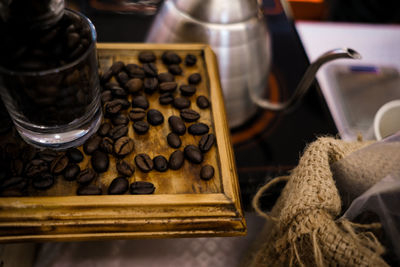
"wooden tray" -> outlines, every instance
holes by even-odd
[[[77,184],[59,179],[52,188],[44,192],[30,191],[30,197],[20,197],[0,198],[0,242],[29,241],[55,241],[142,238],[155,238],[209,236],[234,236],[246,234],[246,226],[240,202],[239,187],[234,159],[219,80],[218,71],[215,55],[207,45],[197,44],[104,44],[98,44],[99,61],[102,71],[106,70],[114,61],[122,60],[126,63],[138,63],[138,52],[148,50],[154,51],[157,57],[157,66],[160,72],[167,71],[160,59],[162,53],[167,50],[173,50],[183,58],[189,53],[197,55],[198,62],[194,67],[185,67],[183,63],[184,76],[177,76],[178,84],[185,82],[190,73],[199,72],[204,80],[197,87],[196,95],[192,97],[192,108],[199,112],[201,116],[200,121],[210,126],[210,131],[216,135],[216,145],[205,155],[204,162],[215,167],[215,177],[208,181],[204,181],[199,178],[200,165],[192,164],[187,161],[180,170],[163,173],[153,171],[146,174],[137,169],[129,181],[150,181],[157,187],[153,195],[132,195],[128,194],[116,196],[105,195],[97,196],[75,196]],[[129,136],[135,140],[135,151],[125,159],[132,161],[137,153],[147,152],[151,157],[162,154],[166,157],[175,150],[166,145],[166,135],[170,132],[166,121],[161,126],[154,126],[147,135],[141,136],[134,134],[130,123]],[[118,176],[115,167],[115,160],[111,158],[109,170],[98,178],[99,187],[107,188],[112,179]],[[158,92],[149,98],[151,108],[156,108],[162,111],[166,120],[173,114],[179,115],[178,111],[170,107],[160,106],[158,102]],[[206,95],[211,101],[211,109],[200,110],[193,101],[197,95]],[[200,137],[186,134],[182,140],[184,145],[198,143]],[[82,169],[89,164],[88,157],[80,164]]]

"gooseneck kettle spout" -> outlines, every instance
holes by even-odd
[[[361,59],[361,55],[353,49],[347,48],[341,48],[329,51],[323,54],[313,62],[310,64],[290,99],[285,102],[279,103],[273,103],[269,101],[258,96],[251,86],[249,86],[249,92],[251,100],[259,106],[259,107],[273,111],[278,111],[287,110],[299,103],[310,87],[315,78],[316,74],[322,65],[333,60],[342,58],[357,59]]]

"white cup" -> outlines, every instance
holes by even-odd
[[[383,139],[399,131],[400,131],[400,98],[399,100],[395,100],[388,102],[381,107],[379,109],[376,114],[374,118],[374,131],[376,139],[379,140]]]

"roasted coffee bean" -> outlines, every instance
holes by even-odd
[[[80,168],[78,164],[72,163],[71,165],[71,163],[65,168],[63,176],[65,180],[70,181],[72,181],[76,179],[80,172]]]
[[[125,85],[125,86],[129,93],[136,93],[140,91],[143,87],[143,81],[139,78],[131,78]]]
[[[148,63],[156,61],[156,57],[154,53],[150,51],[142,51],[144,52],[140,52],[138,57],[140,62],[143,63]]]
[[[135,159],[135,163],[138,168],[143,172],[150,172],[153,168],[153,162],[150,157],[146,154],[145,153],[141,153],[141,154],[136,155]]]
[[[186,122],[192,122],[196,121],[200,118],[200,114],[197,112],[191,109],[183,109],[180,111],[180,115],[182,119]]]
[[[196,103],[199,108],[204,109],[208,108],[210,105],[210,103],[207,97],[200,95],[202,96],[198,96],[196,100]]]
[[[175,80],[174,74],[173,76],[172,74],[168,72],[163,72],[165,73],[160,73],[158,76],[159,83],[170,82],[174,82]]]
[[[99,150],[96,150],[92,155],[91,160],[91,164],[93,168],[97,173],[101,173],[107,171],[109,166],[109,158],[107,154]]]
[[[137,121],[133,123],[133,127],[134,131],[138,134],[144,134],[148,132],[149,128],[149,124],[145,121]]]
[[[58,156],[58,152],[54,150],[49,149],[45,149],[43,150],[38,152],[38,158],[39,158],[47,162],[51,162]],[[9,155],[11,155],[8,152],[6,153]]]
[[[179,89],[181,93],[181,95],[186,96],[191,96],[196,93],[196,87],[192,85],[181,85],[179,88]]]
[[[101,102],[104,104],[105,103],[113,100],[113,96],[111,90],[106,90],[102,92],[101,95]]]
[[[213,145],[215,142],[215,135],[213,134],[209,134],[202,136],[202,137],[199,142],[198,148],[204,153],[210,150]]]
[[[110,68],[110,70],[111,70],[113,74],[117,74],[121,71],[122,71],[125,66],[123,62],[121,61],[116,61],[118,62],[114,62]]]
[[[162,124],[164,122],[164,118],[161,112],[157,110],[153,109],[150,109],[147,113],[147,119],[148,123],[155,126],[158,125]]]
[[[77,190],[77,195],[101,195],[102,193],[102,189],[95,185],[82,185],[84,186],[80,186]]]
[[[173,102],[173,106],[178,109],[184,109],[190,107],[190,100],[184,97],[176,97],[178,98],[174,98]]]
[[[99,147],[103,152],[111,154],[113,151],[114,144],[114,140],[109,137],[103,137]]]
[[[144,64],[143,65],[143,69],[145,73],[146,76],[149,77],[157,77],[158,73],[158,69],[156,65],[153,63],[146,63]]]
[[[188,128],[188,132],[193,135],[202,135],[208,133],[209,129],[209,128],[206,124],[202,123],[197,123],[190,125]]]
[[[135,64],[129,64],[125,67],[128,73],[131,78],[138,78],[143,79],[145,76],[144,69],[139,66]]]
[[[109,82],[113,75],[113,73],[111,69],[106,70],[101,76],[100,79],[101,84],[105,84],[105,83]]]
[[[164,172],[167,171],[168,167],[168,162],[166,158],[164,156],[160,155],[153,158],[154,168],[156,170],[160,172]]]
[[[180,64],[182,60],[181,59],[175,52],[167,51],[162,54],[161,58],[164,64],[168,65],[173,64]]]
[[[72,60],[76,58],[81,54],[83,53],[84,49],[83,45],[81,44],[80,44],[73,50],[72,51],[72,52],[67,55],[67,58],[72,61]]]
[[[69,162],[69,159],[67,155],[65,154],[61,154],[63,155],[60,155],[55,159],[51,162],[50,169],[51,172],[56,175],[62,173],[67,166]]]
[[[32,184],[35,189],[41,190],[45,190],[51,187],[54,183],[54,178],[52,174],[48,173],[43,173],[42,175],[38,176],[33,179]]]
[[[107,115],[111,116],[116,114],[122,110],[122,106],[120,101],[117,100],[119,99],[116,99],[105,103],[104,106],[105,111],[106,115]]]
[[[123,99],[118,99],[114,100],[121,104],[121,109],[123,110],[128,109],[131,105],[131,103],[125,98]]]
[[[172,103],[174,99],[174,98],[172,94],[172,93],[167,92],[169,93],[164,93],[160,95],[159,99],[159,103],[162,105],[167,105]]]
[[[109,89],[111,91],[113,98],[126,98],[127,96],[127,94],[125,90],[119,86],[113,86],[113,87]]]
[[[134,121],[139,121],[144,119],[146,115],[146,111],[144,109],[140,108],[134,108],[130,110],[129,115],[130,120]]]
[[[144,89],[145,93],[149,94],[153,94],[158,88],[158,79],[156,77],[153,77],[149,78],[145,78],[143,84]]]
[[[15,176],[19,176],[22,175],[24,168],[24,164],[22,160],[20,159],[14,159],[16,160],[12,160],[10,166],[11,175]]]
[[[116,140],[128,134],[128,126],[122,125],[118,125],[120,126],[116,126],[110,130],[109,135],[109,137],[113,139],[114,140]]]
[[[176,150],[170,155],[169,160],[169,168],[173,170],[177,170],[181,168],[184,162],[184,154],[182,151],[178,150]]]
[[[83,151],[84,149],[85,154],[90,155],[96,150],[98,149],[100,144],[102,140],[102,138],[101,137],[97,135],[93,135],[85,142],[83,146]]]
[[[116,78],[120,85],[124,86],[130,79],[130,78],[126,72],[123,71],[119,72],[116,76]]]
[[[114,147],[114,151],[115,155],[119,157],[123,157],[129,154],[133,151],[134,147],[134,142],[131,138],[124,136],[126,137],[122,137],[115,142]]]
[[[97,132],[98,135],[103,136],[103,137],[108,135],[109,131],[112,129],[112,125],[109,123],[107,122],[105,122],[101,124],[98,131]]]
[[[154,193],[155,189],[155,187],[152,183],[148,182],[140,181],[135,181],[137,182],[133,182],[130,186],[130,193],[133,194],[150,194]]]
[[[171,93],[175,91],[177,87],[177,83],[175,82],[164,82],[159,85],[159,89],[160,93],[167,93],[167,92]]]
[[[124,176],[129,177],[133,175],[135,170],[134,166],[126,161],[124,160],[119,160],[116,165],[116,170],[117,168],[118,173]]]
[[[128,191],[129,185],[129,184],[128,180],[124,177],[118,177],[114,179],[113,180],[109,186],[108,190],[108,194],[111,195],[116,195],[123,194]]]
[[[48,171],[49,169],[48,163],[45,161],[41,159],[34,159],[27,164],[25,171],[25,175],[28,177],[35,177],[40,175],[43,173]]]
[[[22,149],[22,151],[20,157],[24,164],[26,164],[30,161],[34,159],[37,154],[37,149],[32,146],[28,145]]]
[[[177,134],[178,135],[184,135],[186,131],[186,127],[184,123],[180,117],[173,115],[168,118],[168,122],[173,133]]]
[[[132,102],[132,106],[133,108],[137,108],[148,109],[149,105],[149,103],[146,97],[147,96],[140,95],[138,96],[133,97]]]
[[[129,118],[124,114],[118,114],[116,115],[111,118],[111,122],[116,126],[121,125],[127,125],[129,122]]]
[[[79,184],[87,184],[89,183],[96,178],[97,178],[98,174],[94,171],[95,170],[91,168],[87,168],[83,170],[82,170],[79,174],[76,179]]]
[[[200,171],[200,178],[203,180],[210,180],[214,175],[214,170],[213,166],[209,165],[206,165],[202,167]]]
[[[176,75],[181,75],[183,71],[182,70],[180,66],[176,64],[173,64],[168,66],[168,70],[171,74]]]
[[[67,155],[69,159],[70,162],[76,163],[80,163],[83,159],[84,157],[82,153],[79,149],[75,148],[71,148],[67,150]]]
[[[104,86],[105,90],[110,90],[114,87],[119,87],[121,86],[117,83],[113,81],[109,81],[111,82],[107,82]]]
[[[196,85],[200,83],[202,79],[200,74],[198,73],[195,73],[191,74],[188,78],[188,82],[189,84],[193,84]]]
[[[184,149],[184,153],[186,158],[191,162],[197,164],[201,163],[203,160],[203,155],[198,147],[197,147],[193,145],[187,145]]]
[[[15,177],[8,178],[1,181],[0,190],[2,191],[9,188],[20,189],[18,190],[24,189],[27,187],[28,183],[27,179],[24,178],[20,176],[13,176]]]
[[[178,148],[180,147],[182,143],[180,138],[177,134],[173,133],[169,133],[167,136],[167,143],[168,143],[170,147],[174,148]]]
[[[192,54],[188,54],[187,56],[186,54],[185,61],[185,65],[188,66],[193,66],[195,65],[197,61],[197,57],[196,56]]]

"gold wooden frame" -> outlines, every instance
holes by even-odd
[[[208,45],[200,44],[126,44],[104,43],[98,45],[98,51],[105,49],[121,49],[154,50],[154,49],[203,51],[211,88],[210,96],[213,107],[212,114],[216,127],[215,132],[220,163],[222,184],[222,193],[200,194],[202,193],[185,194],[126,195],[116,196],[103,195],[100,202],[98,196],[24,197],[0,198],[0,242],[92,240],[104,239],[155,238],[206,236],[237,236],[246,234],[246,225],[240,201],[239,186],[234,158],[219,79],[218,69],[215,55]]]

